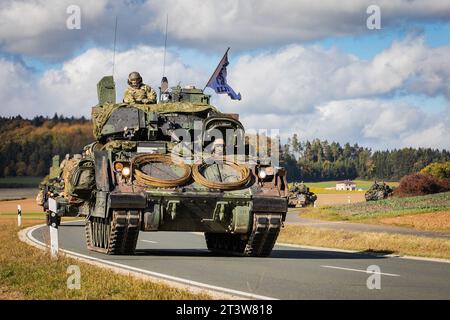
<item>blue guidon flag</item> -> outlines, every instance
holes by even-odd
[[[236,93],[227,83],[226,76],[227,78],[227,72],[226,68],[229,64],[227,55],[230,48],[228,48],[220,62],[205,87],[209,87],[213,89],[216,93],[221,94],[225,93],[229,95],[231,99],[236,100],[241,100],[241,93],[236,94]]]

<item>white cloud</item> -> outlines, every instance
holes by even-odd
[[[246,113],[262,112],[273,113],[275,109],[278,113],[308,113],[314,111],[317,105],[333,100],[339,100],[385,96],[400,93],[435,95],[440,92],[450,98],[450,62],[447,58],[450,54],[450,46],[431,48],[425,45],[423,38],[417,37],[397,42],[368,61],[346,54],[334,49],[326,50],[317,46],[308,46],[292,45],[273,52],[267,52],[254,56],[246,55],[239,58],[229,72],[229,82],[232,87],[242,93],[243,99],[239,104],[239,111]],[[218,100],[229,111],[236,111],[237,103],[222,95]]]
[[[343,94],[349,97],[366,96],[376,94],[388,93],[392,90],[401,87],[407,79],[414,75],[418,70],[418,62],[424,59],[430,59],[431,50],[425,47],[423,38],[413,38],[398,42],[394,42],[390,48],[377,54],[371,61],[356,60],[344,67],[337,70],[334,74],[331,79],[335,86],[342,87],[344,84],[344,89]]]
[[[445,21],[450,21],[450,5],[448,1],[434,0],[424,1],[378,0],[351,1],[327,0],[314,3],[307,0],[255,0],[237,1],[233,0],[213,1],[195,0],[139,1],[123,0],[119,1],[107,0],[2,0],[0,7],[0,50],[15,54],[26,54],[39,57],[66,60],[77,50],[91,46],[101,46],[111,48],[113,39],[114,18],[117,14],[119,19],[118,42],[123,48],[130,48],[139,44],[162,44],[167,12],[169,15],[169,44],[175,46],[209,49],[222,49],[229,44],[235,50],[265,48],[305,41],[345,35],[357,35],[369,32],[366,26],[367,15],[366,10],[369,5],[377,4],[381,7],[382,27],[386,29],[404,26],[413,27],[415,23]],[[70,30],[66,29],[67,7],[72,4],[81,6],[81,30]]]
[[[112,50],[90,49],[79,56],[64,63],[61,68],[48,70],[39,77],[34,76],[32,72],[18,63],[0,60],[0,73],[5,76],[0,81],[0,98],[2,102],[2,115],[15,115],[19,113],[23,116],[30,117],[41,114],[46,115],[51,115],[56,112],[60,114],[79,116],[90,116],[91,109],[97,102],[96,84],[102,76],[112,74]],[[156,90],[162,75],[163,49],[140,46],[130,50],[116,53],[116,60],[115,75],[117,100],[121,101],[126,84],[126,80],[129,73],[136,70],[140,72],[145,82],[149,84]],[[196,84],[203,83],[208,75],[201,70],[193,70],[188,66],[184,65],[177,55],[169,52],[166,57],[166,73],[171,85],[176,85],[179,81],[183,84]]]
[[[50,1],[44,0],[22,1],[4,0],[0,6],[0,48],[7,52],[13,53],[37,55],[41,57],[50,58],[68,54],[71,50],[84,45],[84,41],[88,40],[94,33],[88,26],[99,22],[98,18],[103,15],[107,14],[106,7],[108,0],[98,0],[94,1],[88,0],[57,0]],[[66,26],[66,21],[70,16],[67,12],[67,8],[71,5],[78,5],[81,10],[81,30],[69,30]]]
[[[233,48],[251,48],[270,45],[284,44],[333,36],[350,35],[358,35],[369,31],[366,26],[366,20],[369,16],[365,10],[371,5],[378,5],[381,11],[382,23],[382,28],[397,27],[406,21],[410,26],[413,21],[426,21],[431,19],[448,21],[450,17],[450,3],[438,0],[427,1],[377,0],[351,1],[327,0],[316,2],[305,0],[288,0],[284,1],[266,0],[256,0],[236,1],[232,0],[214,1],[193,0],[187,1],[169,0],[165,1],[148,1],[146,6],[155,12],[154,19],[146,26],[150,30],[164,30],[166,13],[169,12],[171,21],[170,32],[171,37],[185,43],[189,42],[204,46],[223,46],[223,43],[233,44]]]
[[[308,112],[319,102],[327,99],[335,94],[336,90],[330,86],[328,78],[338,68],[352,63],[354,58],[334,50],[325,50],[318,47],[306,47],[295,45],[274,52],[261,54],[254,57],[247,55],[239,58],[236,64],[232,66],[229,76],[229,84],[242,92],[243,99],[238,107],[244,112],[252,111],[269,112],[275,110],[279,112]],[[227,107],[232,109],[235,103],[230,102],[228,98],[221,98],[220,101]]]
[[[409,94],[427,94],[432,96],[438,93],[442,93],[449,97],[450,62],[443,57],[450,55],[450,45],[431,49],[425,45],[422,38],[408,38],[403,41],[393,43],[391,47],[381,52],[371,60],[365,61],[332,49],[327,51],[319,47],[308,47],[293,45],[274,52],[267,52],[253,57],[248,55],[240,57],[229,72],[229,83],[236,90],[242,93],[243,98],[241,102],[231,101],[226,95],[215,98],[217,104],[222,105],[227,112],[239,112],[243,121],[249,126],[254,127],[281,128],[284,139],[294,131],[309,139],[319,137],[330,140],[361,142],[376,148],[381,148],[412,145],[417,146],[438,146],[444,148],[450,148],[450,134],[448,129],[449,117],[423,112],[420,106],[402,103],[388,98],[391,96]]]
[[[312,133],[319,137],[321,136],[330,140],[334,138],[340,141],[356,141],[364,145],[373,145],[378,148],[400,146],[403,144],[403,139],[408,136],[416,130],[422,131],[428,125],[427,120],[427,116],[420,109],[400,103],[376,100],[360,99],[352,99],[348,100],[332,101],[319,106],[315,112],[307,117],[309,121],[298,129],[310,138]]]
[[[25,68],[20,64],[11,62],[4,59],[0,59],[0,74],[2,75],[0,78],[0,88],[1,114],[6,115],[31,114],[40,113],[36,110],[33,110],[32,105],[34,99],[36,99],[36,91],[33,85],[35,78],[31,72],[31,71]]]
[[[389,99],[389,95],[420,92],[434,94],[439,91],[449,94],[448,81],[450,74],[450,62],[443,58],[450,53],[450,47],[429,48],[418,38],[395,43],[368,62],[333,49],[327,50],[315,46],[309,47],[292,45],[273,52],[262,53],[256,56],[244,55],[228,68],[229,84],[242,94],[243,100],[239,102],[230,100],[226,95],[213,95],[213,103],[225,112],[240,113],[243,123],[249,128],[279,128],[283,139],[295,132],[308,139],[319,138],[344,142],[355,142],[376,148],[388,148],[408,146],[430,146],[450,149],[450,109],[440,114],[427,113],[416,105]],[[5,75],[0,81],[0,98],[2,102],[2,115],[15,115],[20,112],[23,116],[31,117],[38,114],[51,115],[55,112],[66,115],[89,116],[91,107],[97,103],[96,84],[103,75],[112,74],[112,50],[89,49],[77,57],[63,63],[61,67],[48,70],[38,76],[18,62],[0,60],[0,74]],[[135,70],[140,71],[145,81],[156,89],[161,79],[162,71],[163,48],[138,46],[129,50],[119,51],[116,55],[116,80],[118,101],[122,98],[128,73]],[[209,71],[195,69],[185,64],[177,54],[169,50],[166,60],[166,74],[171,85],[188,84],[203,85],[209,75]]]
[[[412,27],[418,22],[450,21],[450,2],[438,0],[422,1],[382,0],[349,1],[327,0],[316,3],[304,0],[277,1],[273,0],[221,1],[187,0],[180,1],[90,0],[1,0],[0,5],[0,52],[62,61],[61,65],[37,74],[18,61],[0,58],[0,87],[1,115],[18,115],[32,117],[39,114],[51,115],[55,112],[69,116],[90,116],[91,107],[97,103],[96,84],[103,75],[111,74],[114,18],[118,14],[119,24],[115,74],[118,100],[121,100],[128,73],[135,70],[140,71],[145,81],[157,89],[162,74],[163,36],[167,13],[169,13],[169,44],[174,48],[194,48],[192,56],[202,48],[214,49],[232,45],[234,52],[254,48],[259,50],[242,55],[228,67],[228,81],[235,90],[242,93],[243,101],[232,101],[226,96],[213,94],[213,103],[226,112],[240,113],[246,127],[279,129],[284,139],[294,132],[307,139],[319,138],[360,144],[382,149],[404,146],[450,148],[450,108],[438,114],[429,113],[419,106],[393,100],[388,97],[419,94],[434,97],[441,94],[450,102],[450,46],[428,47],[420,36],[396,42],[367,61],[333,48],[327,49],[317,46],[301,46],[299,42],[333,36],[362,34],[366,32],[367,5],[376,4],[381,7],[382,28]],[[199,70],[187,65],[172,49],[167,52],[166,73],[171,85],[187,84],[204,85],[211,71]],[[74,4],[82,8],[81,30],[66,29],[67,7]],[[278,45],[284,45],[279,49],[268,51]]]
[[[414,130],[411,134],[404,138],[403,143],[405,146],[420,147],[425,147],[442,148],[448,150],[450,149],[450,106],[445,111],[428,119],[429,125],[423,130]]]
[[[279,128],[282,141],[286,141],[293,133],[297,133],[302,140],[307,139],[311,140],[316,138],[343,143],[349,142],[376,149],[388,149],[406,147],[428,147],[444,149],[450,149],[450,109],[438,114],[430,115],[417,108],[402,103],[379,100],[357,99],[333,101],[318,106],[312,113],[305,114],[299,113],[294,115],[278,114],[247,114],[240,118],[247,128]]]

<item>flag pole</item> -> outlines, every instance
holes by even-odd
[[[219,62],[217,66],[207,82],[207,83],[203,89],[203,91],[205,90],[208,84],[211,80],[218,70],[219,66],[220,66],[222,61],[225,57],[230,49],[230,47],[228,47],[225,53],[222,58]]]

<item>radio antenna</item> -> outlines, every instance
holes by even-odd
[[[164,50],[163,68],[163,78],[165,75],[165,71],[166,55],[167,39],[168,22],[168,15],[167,13],[166,20],[165,33]]]
[[[118,20],[116,15],[115,19],[115,23],[114,38],[114,43],[113,52],[112,75],[114,79],[115,64],[115,60],[116,46],[117,30]]]

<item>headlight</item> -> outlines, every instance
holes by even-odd
[[[268,174],[264,171],[266,170],[260,169],[258,173],[258,175],[260,179],[264,179],[267,175]]]
[[[260,180],[266,180],[264,181],[271,180],[274,175],[275,175],[275,171],[273,167],[269,166],[265,166],[267,167],[259,167],[258,172],[258,176]]]
[[[130,175],[131,171],[129,167],[123,167],[123,169],[121,171],[122,176],[127,177]]]
[[[123,163],[119,162],[117,162],[114,164],[114,168],[116,172],[120,172],[122,171],[124,167]]]

